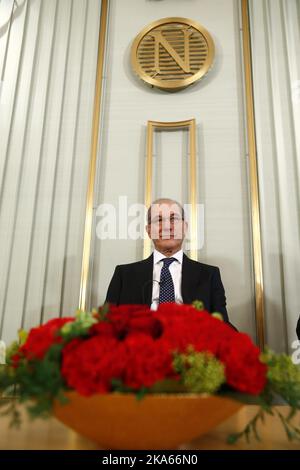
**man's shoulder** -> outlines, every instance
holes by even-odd
[[[204,263],[194,260],[190,258],[186,255],[184,255],[184,262],[190,267],[196,270],[206,271],[207,272],[212,273],[216,271],[219,271],[219,267],[212,265]]]
[[[138,261],[130,263],[122,264],[118,265],[117,268],[118,269],[125,272],[130,271],[141,269],[146,266],[150,263],[153,263],[153,255],[151,255],[151,256],[143,260]]]

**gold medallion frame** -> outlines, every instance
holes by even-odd
[[[189,190],[189,203],[191,208],[190,219],[189,223],[191,236],[190,245],[190,258],[197,260],[197,211],[196,207],[197,201],[197,195],[196,191],[197,187],[196,174],[196,122],[194,118],[189,120],[174,122],[170,122],[148,121],[147,126],[147,155],[146,166],[145,205],[148,209],[153,199],[152,192],[153,164],[153,136],[155,129],[168,130],[184,128],[188,128],[189,132],[189,147],[190,151],[189,166],[190,181]],[[143,254],[145,259],[150,255],[151,247],[151,241],[148,237],[144,242],[144,249]]]
[[[134,71],[142,80],[151,85],[156,87],[174,91],[177,89],[181,89],[186,87],[199,80],[208,72],[212,65],[215,53],[215,48],[213,40],[209,32],[199,23],[189,19],[180,17],[168,17],[153,22],[146,26],[137,36],[132,44],[131,53],[131,63]],[[146,74],[140,65],[136,56],[139,45],[142,39],[152,30],[162,25],[168,24],[169,23],[182,23],[191,26],[202,34],[206,41],[208,49],[208,53],[205,61],[201,69],[192,76],[181,80],[168,80],[164,81],[153,78]]]
[[[242,15],[242,28],[245,94],[246,106],[248,149],[248,155],[250,175],[250,186],[253,260],[255,291],[255,309],[257,340],[259,347],[263,349],[265,342],[264,294],[263,287],[263,275],[260,220],[259,199],[257,167],[257,159],[254,106],[252,74],[252,66],[250,32],[249,9],[248,0],[240,0]],[[89,178],[88,185],[82,261],[79,302],[79,308],[84,309],[87,307],[87,292],[90,257],[92,226],[93,202],[96,172],[97,146],[99,135],[101,98],[104,58],[106,39],[107,19],[109,0],[102,0],[101,5],[101,13],[99,35],[97,69],[95,92],[90,161]]]

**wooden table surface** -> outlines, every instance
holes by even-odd
[[[90,450],[101,449],[98,445],[77,434],[63,425],[54,418],[46,420],[38,419],[31,422],[23,410],[22,413],[22,425],[20,429],[13,429],[9,427],[9,418],[0,416],[0,450],[43,450]],[[259,428],[262,440],[258,443],[253,437],[249,445],[244,439],[233,445],[226,444],[226,438],[229,433],[240,431],[255,413],[258,407],[252,406],[245,406],[237,413],[232,417],[217,427],[211,432],[200,438],[180,447],[180,449],[205,450],[231,450],[235,449],[242,450],[300,450],[300,441],[295,441],[289,442],[278,418],[268,416],[264,425],[260,423]],[[295,418],[295,424],[300,425],[300,411]],[[286,407],[282,406],[280,408],[281,412],[287,412]]]

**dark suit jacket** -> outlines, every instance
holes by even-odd
[[[228,315],[226,309],[226,301],[224,289],[221,279],[219,268],[191,260],[184,253],[182,268],[182,280],[181,291],[184,304],[189,304],[196,300],[200,300],[204,303],[205,309],[212,313],[217,312],[222,313],[224,321],[228,322]],[[109,286],[106,298],[106,301],[117,305],[124,304],[147,304],[150,306],[152,301],[153,269],[153,254],[145,260],[129,264],[117,266]]]

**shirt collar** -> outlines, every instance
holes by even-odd
[[[154,249],[153,255],[154,265],[158,263],[163,259],[167,257],[166,256],[158,251],[159,250]],[[181,248],[180,250],[173,254],[171,258],[175,258],[180,264],[182,264],[183,256],[183,251]]]

